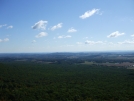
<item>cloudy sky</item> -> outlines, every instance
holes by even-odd
[[[134,0],[0,0],[0,53],[29,52],[71,52],[92,51],[104,51],[127,50],[134,50]]]

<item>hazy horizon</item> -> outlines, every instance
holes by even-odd
[[[123,53],[131,53],[129,52],[134,53],[134,50],[111,50],[109,51],[61,51],[47,52],[1,52],[0,54],[45,54],[58,53],[108,53],[106,52],[111,53],[120,53],[118,52]]]

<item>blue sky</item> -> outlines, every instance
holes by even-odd
[[[14,52],[20,53],[25,52],[70,52],[93,51],[102,51],[125,50],[134,50],[134,0],[1,0],[0,3],[0,53],[16,53]]]

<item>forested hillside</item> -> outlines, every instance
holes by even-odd
[[[133,101],[134,99],[134,70],[129,70],[129,69],[113,67],[101,66],[92,65],[76,64],[61,63],[49,64],[38,63],[22,61],[17,62],[1,63],[0,64],[0,101]]]

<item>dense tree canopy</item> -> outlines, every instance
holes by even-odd
[[[43,64],[31,62],[24,62],[20,61],[20,62],[16,61],[18,62],[0,63],[0,101],[125,101],[134,100],[134,71],[122,68],[113,67],[101,66],[90,65],[74,64],[70,64],[63,62],[59,64]]]

